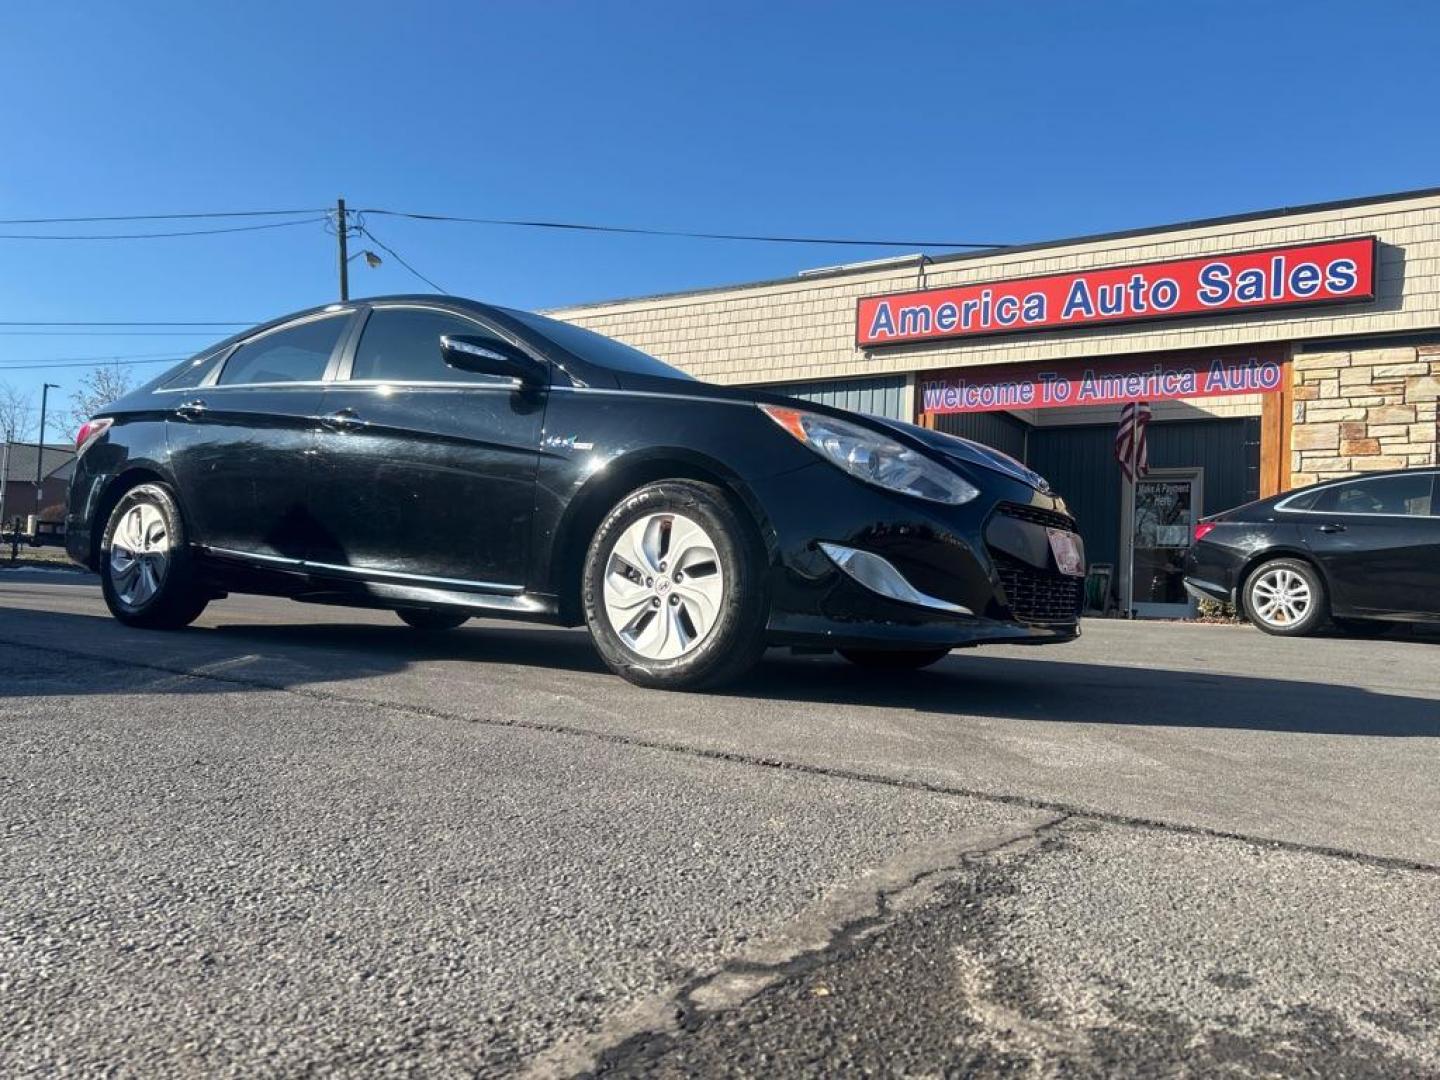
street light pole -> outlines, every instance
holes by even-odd
[[[40,412],[35,481],[37,503],[35,508],[39,511],[42,497],[43,475],[43,454],[44,446],[48,390],[52,388],[59,388],[58,384],[42,383],[42,400]]]
[[[0,534],[3,534],[5,501],[8,488],[9,472],[9,463],[11,451],[11,440],[12,432],[7,429],[4,434],[5,438],[3,450],[3,458],[0,458]]]

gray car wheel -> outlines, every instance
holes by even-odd
[[[173,491],[164,483],[150,482],[132,487],[121,496],[108,517],[101,543],[99,568],[104,598],[112,615],[127,625],[158,629],[175,629],[192,623],[207,605],[211,596],[198,585],[182,516]]]

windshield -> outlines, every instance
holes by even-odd
[[[646,353],[607,337],[568,323],[524,311],[504,309],[508,315],[582,359],[613,370],[636,374],[693,380],[691,376]]]

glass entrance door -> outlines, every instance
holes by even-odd
[[[1193,602],[1183,587],[1184,558],[1191,541],[1195,524],[1202,515],[1202,474],[1200,469],[1184,470],[1156,470],[1136,482],[1134,497],[1134,510],[1129,529],[1131,564],[1133,569],[1132,606],[1137,616],[1144,617],[1186,617],[1193,614]]]

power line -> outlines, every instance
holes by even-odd
[[[125,336],[152,337],[166,336],[213,337],[213,332],[207,330],[185,331],[123,331],[81,330],[5,330],[0,330],[0,336],[6,336],[107,337]]]
[[[996,243],[906,240],[872,240],[868,239],[704,232],[636,227],[628,227],[557,221],[483,218],[422,213],[374,208],[366,208],[356,212],[427,221],[622,234],[699,239],[789,244],[970,249],[985,249],[1008,246]]]
[[[775,234],[752,234],[666,229],[538,219],[509,219],[425,213],[377,208],[368,208],[357,212],[427,221],[632,235],[764,243],[875,247],[907,247],[961,249],[983,249],[1007,246],[995,243],[850,238]],[[0,225],[70,224],[104,222],[190,220],[308,215],[326,215],[296,221],[224,228],[172,232],[79,235],[41,234],[0,234],[0,239],[86,240],[165,238],[177,236],[208,235],[331,221],[332,212],[327,208],[300,208],[289,210],[276,209],[115,215],[97,215],[0,219]]]
[[[82,363],[108,363],[112,360],[152,360],[157,358],[166,359],[175,355],[172,348],[162,353],[106,353],[102,356],[52,356],[45,362],[55,364]],[[10,361],[0,359],[0,367],[11,367]],[[42,363],[42,360],[22,360],[20,363]]]
[[[234,226],[208,229],[142,233],[80,234],[54,234],[0,233],[0,240],[32,240],[55,241],[77,240],[82,241],[151,239],[212,235],[269,230],[323,222],[326,218],[307,218],[298,220],[241,226]]]
[[[284,210],[259,210],[116,215],[0,219],[0,225],[16,225],[170,220],[259,217],[264,216],[290,216],[300,214],[322,214],[327,212],[327,207]]]
[[[446,295],[450,295],[445,289],[418,271],[392,248],[387,245],[377,237],[366,226],[361,225],[358,230],[370,239],[378,246],[394,258],[413,275],[428,285],[437,292]]]
[[[258,320],[240,321],[174,321],[152,320],[113,321],[13,320],[0,320],[0,326],[9,327],[55,327],[59,326],[92,327],[137,327],[141,326],[222,328],[232,326],[249,326],[257,324]]]
[[[162,359],[101,361],[59,362],[54,361],[0,365],[0,372],[26,370],[107,367],[118,367],[141,366],[152,364],[178,363],[186,357],[173,356]]]

